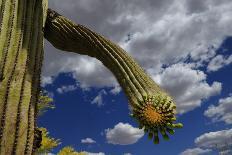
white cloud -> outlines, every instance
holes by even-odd
[[[199,155],[208,154],[213,150],[208,149],[194,148],[192,149],[187,149],[180,154],[181,155]]]
[[[81,143],[88,144],[96,143],[96,141],[91,138],[84,138],[86,139],[82,139],[81,142]]]
[[[224,130],[213,132],[206,133],[200,136],[195,139],[195,142],[198,147],[207,148],[215,148],[217,144],[217,147],[222,147],[228,144],[228,145],[232,145],[232,129],[227,129],[229,130]]]
[[[121,90],[121,87],[118,85],[117,85],[112,89],[110,90],[110,94],[111,93],[115,95],[119,94]]]
[[[76,90],[78,88],[78,84],[74,85],[66,85],[59,88],[58,87],[56,91],[61,94]]]
[[[136,143],[139,139],[143,137],[144,133],[145,132],[141,129],[135,128],[129,124],[128,123],[124,123],[120,122],[121,123],[116,124],[113,129],[107,129],[105,130],[107,142],[111,144],[120,145],[127,145]]]
[[[228,96],[230,97],[223,98],[219,100],[218,105],[218,106],[213,105],[209,106],[207,110],[204,113],[204,115],[212,119],[213,122],[222,121],[223,121],[227,124],[232,124],[232,96]]]
[[[198,0],[175,0],[171,1],[167,0],[143,0],[145,1],[136,0],[129,2],[122,0],[113,1],[87,0],[50,0],[48,5],[72,20],[85,25],[116,42],[128,51],[145,69],[151,71],[153,76],[160,76],[161,85],[169,90],[171,94],[175,96],[179,108],[179,112],[183,113],[191,110],[201,105],[201,101],[219,93],[221,89],[221,84],[217,82],[210,84],[206,82],[206,74],[202,71],[188,67],[173,65],[162,72],[162,66],[182,62],[188,58],[194,61],[195,66],[200,66],[209,62],[208,70],[216,70],[226,64],[216,61],[220,56],[216,51],[226,37],[232,35],[232,29],[231,25],[232,21],[231,14],[232,1],[228,0],[222,0],[218,2],[214,0],[208,0],[204,1]],[[45,62],[43,66],[43,75],[47,77],[56,76],[62,72],[72,72],[73,77],[80,82],[80,88],[93,87],[113,87],[118,84],[112,73],[108,70],[96,59],[71,53],[56,51],[50,44],[46,43]],[[173,79],[165,83],[163,78],[170,79],[171,74],[170,71],[175,71],[175,75],[176,85]],[[128,34],[132,34],[130,41],[125,42]],[[228,65],[232,58],[227,58],[223,57]],[[101,97],[95,99],[95,103],[100,103]],[[184,70],[176,70],[175,67]],[[184,75],[185,79],[178,74]]]
[[[105,153],[101,152],[97,153],[85,152],[83,153],[86,153],[88,155],[105,155]]]
[[[49,43],[45,44],[45,61],[43,67],[43,75],[47,77],[53,76],[57,76],[60,73],[71,73],[72,77],[77,80],[80,85],[79,87],[85,89],[85,90],[92,86],[98,87],[99,88],[104,86],[113,87],[118,84],[117,83],[115,78],[109,70],[104,67],[103,66],[101,62],[96,59],[90,57],[77,55],[72,53],[58,51],[54,49]]]
[[[122,155],[133,155],[130,153],[125,153]]]
[[[101,90],[98,94],[91,102],[91,104],[95,104],[99,107],[103,105],[103,95],[106,95],[108,93],[104,90],[105,89]]]
[[[42,76],[41,81],[41,86],[43,87],[47,85],[52,84],[54,79],[50,76]]]
[[[218,150],[219,152],[217,153],[222,154],[231,154],[232,140],[232,129],[225,129],[227,130],[222,130],[218,131],[205,133],[196,138],[195,141],[194,141],[197,146],[196,148],[188,149],[179,154],[182,155],[198,155],[211,153],[214,150]]]
[[[83,24],[100,33],[120,44],[146,69],[152,69],[158,72],[163,64],[167,64],[174,63],[189,56],[198,63],[199,62],[210,61],[215,54],[216,49],[218,48],[226,36],[231,36],[232,32],[231,21],[232,23],[231,13],[232,1],[228,0],[222,0],[219,2],[212,0],[203,1],[199,0],[174,0],[170,2],[169,0],[146,0],[142,1],[136,0],[129,2],[122,0],[113,1],[87,0],[49,0],[49,6],[73,20],[79,23]],[[110,72],[98,61],[94,59],[69,53],[65,54],[62,52],[58,53],[50,44],[46,44],[45,63],[43,69],[43,75],[48,76],[57,75],[61,72],[72,72],[74,77],[78,80],[83,87],[96,86],[100,87],[105,86],[115,86],[117,82]],[[131,41],[125,42],[128,34],[132,34]]]
[[[212,59],[209,63],[207,67],[207,71],[209,72],[212,71],[216,71],[223,67],[232,63],[232,55],[231,55],[227,57],[226,57],[222,55],[218,55]]]
[[[171,66],[170,66],[162,71],[162,72],[158,74],[154,74],[150,72],[153,77],[154,80],[156,81],[173,96],[176,102],[178,112],[183,113],[192,110],[201,105],[202,100],[206,99],[214,95],[216,95],[220,93],[221,89],[221,83],[217,82],[213,82],[210,86],[206,80],[207,76],[204,72],[193,68],[193,67],[190,63],[189,65],[183,64],[175,64]]]

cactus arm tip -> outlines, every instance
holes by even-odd
[[[175,115],[176,111],[176,107],[173,101],[169,96],[161,95],[157,95],[153,96],[148,96],[144,97],[143,101],[140,101],[139,104],[133,106],[132,111],[132,117],[136,119],[139,124],[140,128],[143,128],[146,133],[148,133],[148,135],[149,139],[153,139],[155,144],[159,144],[159,140],[158,133],[160,133],[165,141],[169,139],[167,132],[168,133],[172,135],[174,134],[174,129],[177,128],[181,128],[184,126],[180,123],[175,123],[176,119]]]

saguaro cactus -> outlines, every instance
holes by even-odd
[[[49,40],[54,46],[62,50],[88,55],[96,58],[102,62],[116,77],[128,98],[132,109],[132,115],[149,134],[149,137],[154,139],[155,143],[159,143],[158,130],[166,140],[168,137],[167,132],[174,134],[173,128],[181,127],[181,124],[174,124],[175,118],[175,105],[171,97],[156,84],[132,58],[124,50],[114,43],[100,35],[81,25],[74,23],[52,10],[47,10],[47,0],[0,0],[0,94],[0,154],[32,154],[39,145],[41,138],[40,132],[36,130],[37,104],[38,100],[41,68],[43,57],[43,36]],[[46,16],[47,14],[46,26],[44,27]]]
[[[0,0],[0,56],[0,154],[3,155],[20,154],[18,155],[27,154],[32,154],[33,150],[33,143],[35,148],[37,143],[36,138],[39,132],[37,132],[35,123],[36,115],[36,104],[38,99],[41,67],[43,58],[43,27],[45,22],[47,9],[47,0]]]

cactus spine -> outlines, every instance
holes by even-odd
[[[149,137],[153,139],[155,143],[159,143],[158,133],[159,131],[166,141],[168,138],[167,132],[173,135],[174,131],[173,129],[182,127],[182,123],[175,124],[176,119],[175,116],[175,110],[176,106],[170,96],[156,84],[134,60],[124,50],[114,43],[99,34],[94,32],[82,25],[76,24],[65,18],[49,8],[45,28],[45,38],[53,44],[57,48],[67,51],[86,55],[97,58],[99,60],[115,75],[119,83],[127,96],[132,109],[132,116],[139,122],[140,126],[144,128],[144,131],[149,132]]]
[[[43,0],[0,0],[0,68],[0,154],[32,154],[33,150],[33,143],[36,144],[36,139],[34,135],[37,135],[35,123],[36,115],[36,106],[39,92],[40,74],[43,56],[43,26],[45,21],[47,6],[47,2]]]

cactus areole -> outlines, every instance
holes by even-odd
[[[159,132],[164,139],[168,139],[168,134],[174,134],[174,128],[179,128],[183,125],[179,123],[175,124],[175,105],[171,97],[155,83],[135,61],[121,47],[97,33],[82,25],[76,24],[52,10],[47,8],[47,0],[0,0],[0,154],[5,155],[15,154],[20,155],[24,154],[27,155],[33,154],[40,145],[41,139],[41,132],[36,128],[37,109],[37,105],[40,88],[40,75],[44,52],[43,51],[44,37],[55,47],[62,50],[90,56],[95,58],[102,62],[114,75],[128,98],[131,109],[131,115],[148,134],[149,138],[153,139],[154,143],[159,143]]]

